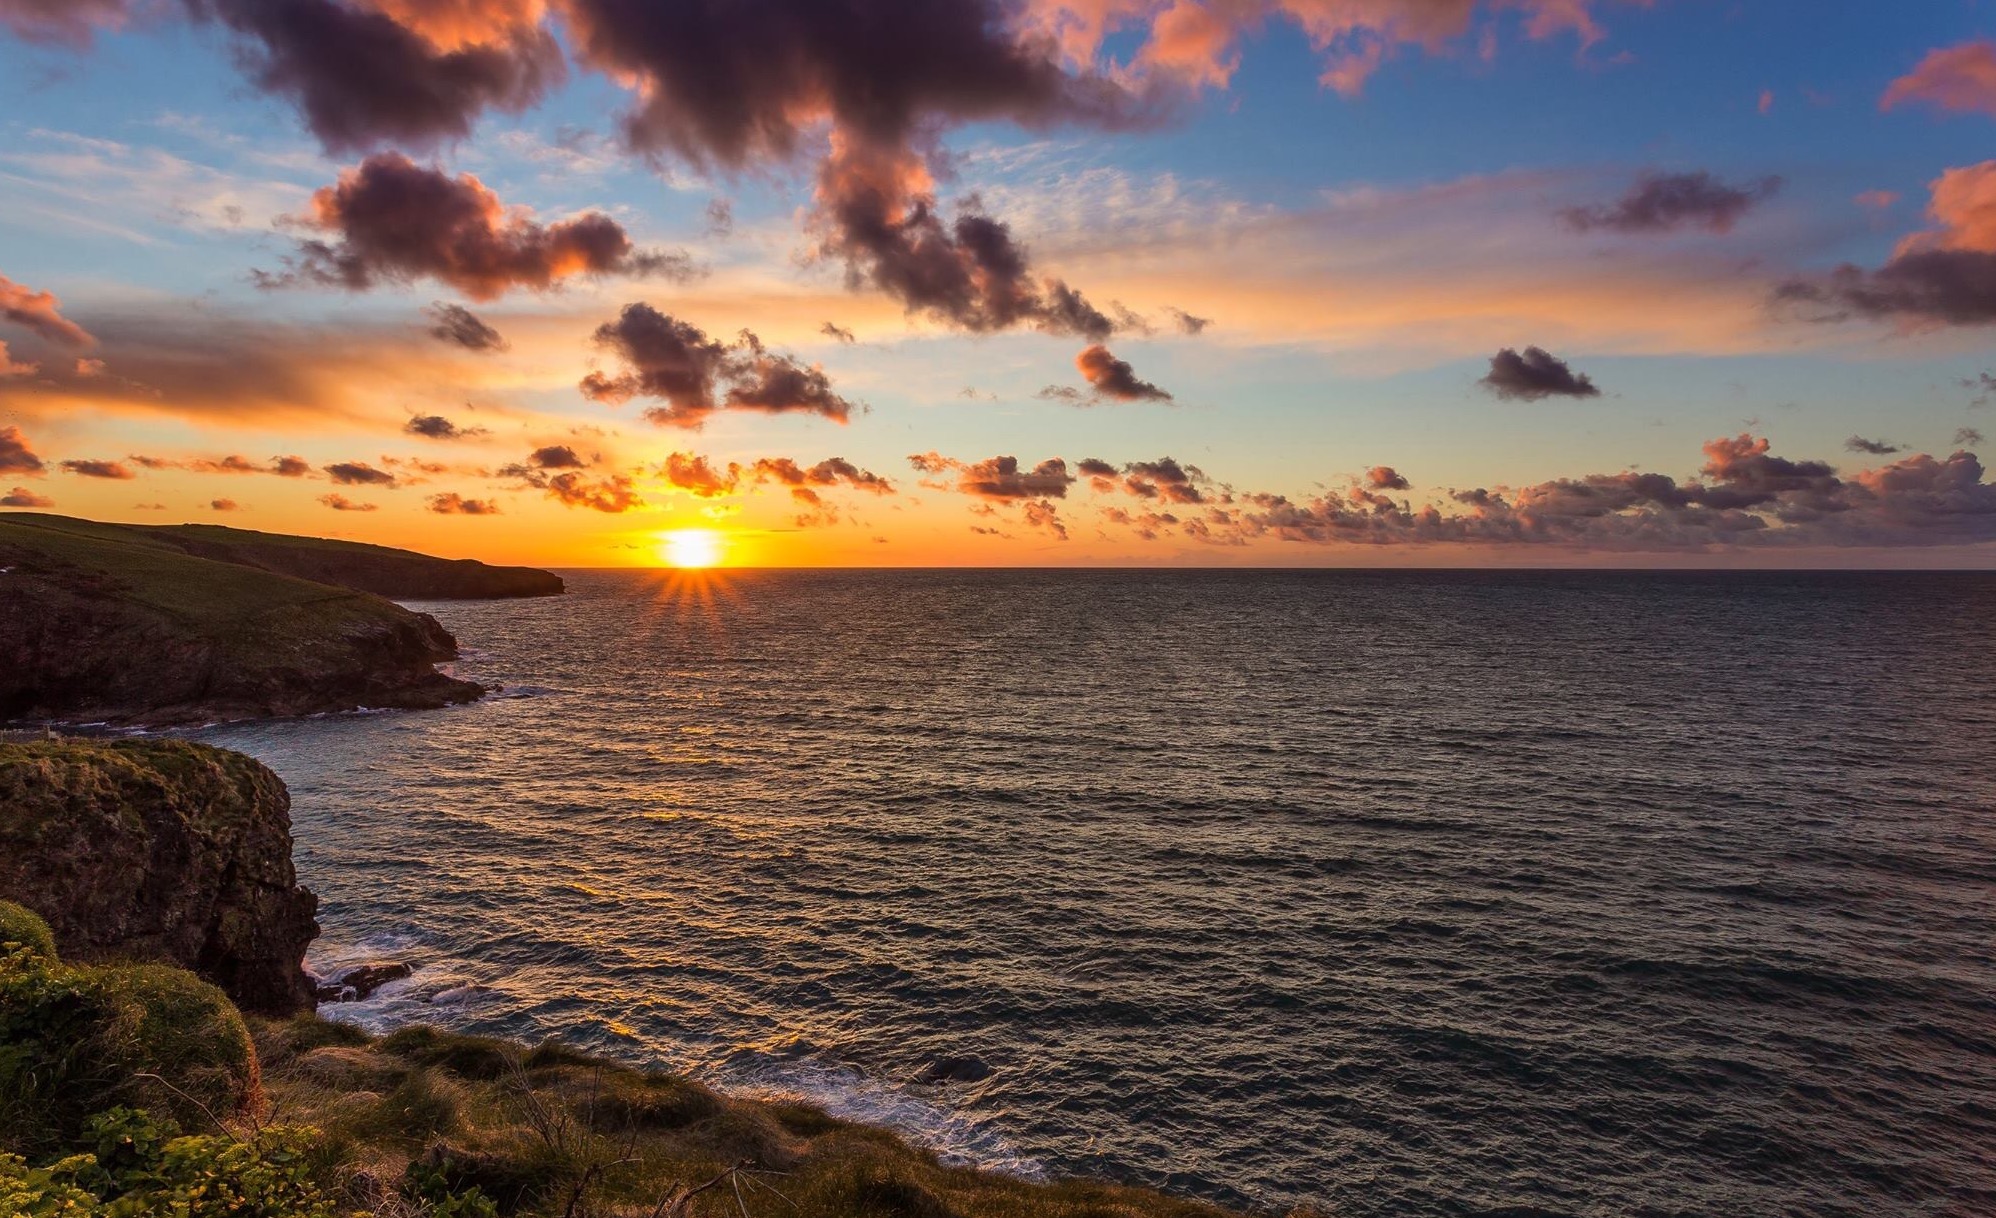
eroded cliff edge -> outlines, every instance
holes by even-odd
[[[132,959],[176,963],[218,986],[243,1009],[270,1016],[313,1009],[313,982],[302,967],[306,948],[318,932],[315,895],[298,885],[291,855],[290,798],[282,781],[261,763],[240,754],[182,741],[149,739],[104,742],[52,741],[0,744],[0,898],[26,906],[48,921],[63,957],[84,961]]]
[[[378,708],[430,709],[476,699],[485,688],[441,673],[434,666],[457,657],[456,641],[435,619],[363,591],[300,579],[242,563],[200,557],[150,539],[141,530],[54,518],[0,515],[0,721],[53,720],[155,725]]]

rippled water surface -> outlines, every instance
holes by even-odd
[[[512,1035],[550,1034],[745,1087],[799,1092],[979,1162],[1030,1172],[1105,1174],[1271,1209],[1307,1201],[1345,1215],[1984,1215],[1996,1213],[1996,579],[1974,576],[985,573],[738,573],[712,577],[577,572],[561,600],[427,605],[469,648],[464,674],[507,685],[507,695],[458,710],[227,727],[206,737],[263,757],[292,785],[302,878],[323,896],[321,962],[385,953],[421,963],[417,977],[343,1014],[377,1024],[417,1019]]]

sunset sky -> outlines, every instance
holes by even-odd
[[[1996,4],[1949,0],[235,0],[0,0],[0,503],[123,522],[204,522],[377,541],[456,556],[574,566],[655,564],[674,530],[715,529],[734,565],[1996,565],[1996,490],[1975,454],[1996,421]]]

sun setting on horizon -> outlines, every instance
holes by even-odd
[[[662,562],[669,567],[688,570],[711,568],[721,564],[725,551],[724,541],[717,531],[704,528],[683,528],[661,534],[659,552]]]

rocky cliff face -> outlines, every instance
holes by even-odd
[[[45,719],[162,724],[305,714],[367,707],[432,708],[476,699],[483,687],[438,673],[434,664],[456,657],[456,641],[433,619],[369,595],[174,552],[6,526],[0,519],[0,721]]]
[[[0,745],[0,898],[26,906],[48,920],[63,958],[79,961],[131,958],[174,962],[217,984],[244,1010],[280,1016],[313,1008],[315,987],[301,965],[306,947],[317,934],[315,896],[297,884],[292,862],[288,791],[272,771],[243,755],[181,741],[126,740],[113,742],[58,741]]]

